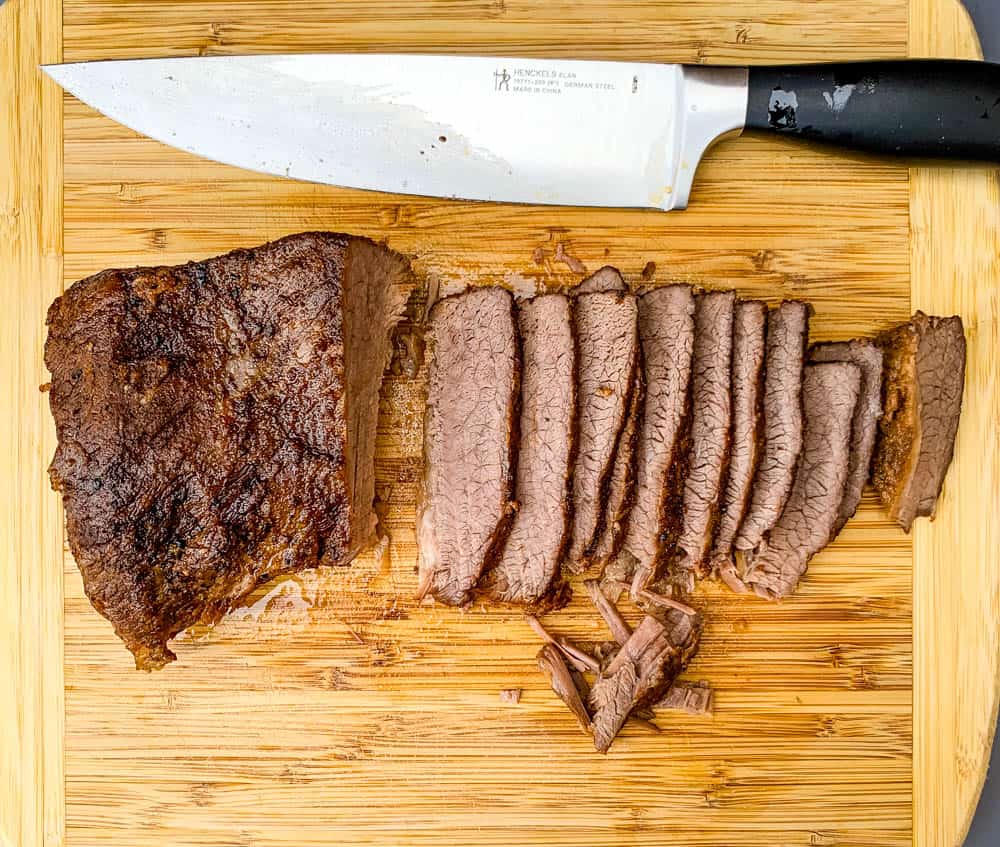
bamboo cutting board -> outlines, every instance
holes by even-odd
[[[321,50],[437,51],[729,63],[979,54],[968,21],[953,0],[768,0],[750,5],[733,1],[322,0],[314,4],[220,0],[10,0],[0,9],[2,146],[0,386],[7,410],[0,427],[7,507],[0,515],[0,562],[0,841],[6,847],[109,845],[247,847],[336,844],[800,845],[956,845],[963,837],[984,777],[997,704],[1000,378],[998,362],[998,199],[996,175],[984,169],[913,170],[744,138],[719,146],[701,166],[690,211],[676,214],[493,206],[368,194],[269,178],[210,163],[142,138],[61,94],[35,71],[36,63],[126,57]],[[430,279],[555,285],[573,280],[557,249],[593,268],[612,262],[634,277],[652,261],[656,280],[736,287],[743,295],[808,298],[816,307],[813,338],[844,338],[902,321],[913,308],[964,316],[970,344],[966,407],[939,517],[907,537],[888,523],[870,495],[837,542],[815,559],[798,594],[778,606],[705,588],[696,600],[709,617],[702,650],[686,677],[709,680],[718,693],[713,720],[663,712],[660,736],[629,726],[606,757],[595,754],[535,667],[536,640],[517,615],[474,608],[466,612],[415,605],[413,509],[420,468],[421,378],[388,380],[380,417],[378,479],[393,540],[388,567],[367,555],[348,571],[310,573],[266,587],[219,625],[179,640],[177,662],[153,676],[139,673],[107,623],[90,608],[62,535],[60,509],[44,473],[55,443],[41,384],[44,309],[62,286],[105,267],[182,262],[307,229],[335,229],[386,239]],[[549,620],[553,629],[578,638],[603,637],[595,615],[577,599]],[[499,690],[524,688],[520,705],[501,704]]]

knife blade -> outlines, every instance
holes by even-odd
[[[1000,160],[1000,70],[986,63],[925,60],[750,68],[490,57],[368,54],[303,54],[102,61],[45,66],[44,70],[67,91],[112,119],[163,143],[240,168],[320,183],[405,194],[519,203],[685,209],[701,157],[716,140],[745,130],[782,134],[864,151],[925,157]]]

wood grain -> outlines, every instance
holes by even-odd
[[[997,719],[1000,637],[1000,423],[1000,195],[997,172],[971,168],[915,170],[911,176],[912,304],[930,313],[962,315],[968,344],[966,396],[954,460],[935,521],[914,526],[914,830],[917,843],[959,845],[965,840],[985,779]],[[927,4],[915,4],[911,11],[911,53],[979,58],[979,44],[966,15],[950,16]]]
[[[59,505],[48,490],[46,468],[54,446],[54,435],[41,385],[47,378],[42,360],[45,311],[62,285],[62,158],[61,154],[62,98],[58,88],[39,73],[37,64],[61,60],[60,4],[59,0],[12,0],[0,8],[0,180],[0,401],[0,469],[5,504],[0,511],[0,750],[0,845],[11,847],[61,844],[64,826],[63,737],[62,520]]]
[[[703,649],[688,676],[708,679],[718,690],[715,719],[663,713],[660,737],[629,728],[606,758],[593,754],[534,666],[535,639],[516,614],[475,608],[464,613],[413,604],[413,506],[420,466],[422,379],[389,379],[382,396],[377,475],[394,541],[389,568],[366,556],[350,570],[311,573],[268,586],[216,628],[191,633],[177,645],[179,661],[156,675],[138,674],[108,624],[89,607],[70,555],[60,562],[58,508],[43,473],[53,443],[41,396],[27,395],[23,371],[4,372],[2,384],[22,411],[17,430],[1,430],[21,512],[6,550],[3,589],[25,599],[14,622],[17,647],[14,699],[0,699],[5,732],[21,740],[0,799],[20,810],[11,844],[61,843],[60,706],[37,667],[58,667],[52,613],[62,588],[45,567],[65,568],[65,842],[71,845],[505,844],[884,845],[956,843],[981,780],[986,721],[994,703],[995,633],[956,614],[957,583],[944,567],[961,570],[963,585],[988,576],[985,482],[970,471],[977,436],[996,437],[996,368],[985,352],[995,330],[995,223],[985,211],[982,171],[924,173],[743,138],[716,148],[699,173],[691,211],[681,214],[489,206],[377,195],[272,179],[203,161],[137,136],[69,98],[65,100],[65,277],[68,282],[107,266],[185,261],[312,227],[370,234],[414,255],[420,273],[443,280],[557,285],[572,277],[552,256],[557,242],[592,268],[609,261],[633,276],[653,260],[658,282],[680,279],[766,297],[804,296],[816,303],[814,338],[846,337],[903,319],[934,280],[947,278],[952,295],[932,302],[988,321],[970,344],[970,387],[957,465],[929,544],[918,534],[915,589],[911,541],[889,525],[869,494],[837,543],[817,557],[799,594],[775,606],[706,588],[696,600],[710,615]],[[323,0],[304,8],[274,1],[65,0],[63,11],[65,60],[288,50],[432,50],[690,61],[756,62],[906,55],[909,48],[952,54],[973,49],[953,0],[914,0],[733,2],[457,0]],[[18,285],[6,288],[3,368],[40,366],[41,314],[59,283],[39,284],[58,264],[57,234],[34,223],[24,239],[0,242]],[[60,192],[57,136],[23,115],[46,97],[20,76],[19,126],[38,145],[32,171],[15,171],[23,191],[44,174],[47,186],[28,200],[48,222]],[[605,637],[581,593],[548,624],[578,639]],[[16,6],[20,31],[42,46],[56,21],[9,0],[0,17]],[[943,624],[930,615],[927,573],[953,605]],[[958,564],[944,543],[974,537]],[[523,687],[520,705],[501,704],[499,690]],[[981,593],[982,616],[997,610],[994,589]],[[960,682],[943,696],[932,669]],[[926,648],[943,625],[952,628],[933,655]],[[914,616],[921,673],[914,692]],[[951,733],[938,739],[937,703]],[[967,633],[977,638],[972,653],[957,649]],[[958,804],[943,790],[958,783]],[[967,187],[973,203],[954,202]]]

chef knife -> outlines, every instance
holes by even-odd
[[[508,202],[613,207],[686,208],[698,162],[714,141],[745,131],[775,134],[861,151],[910,157],[1000,162],[1000,65],[946,60],[909,60],[746,68],[517,58],[373,54],[306,54],[105,61],[45,66],[46,72],[76,97],[124,125],[167,144],[229,165],[320,183],[407,194]]]

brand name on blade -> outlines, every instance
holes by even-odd
[[[583,80],[579,79],[576,72],[533,67],[499,67],[493,73],[494,91],[517,93],[547,93],[558,94],[565,90],[580,89],[612,91],[617,90],[614,82]],[[637,78],[631,79],[631,91],[636,94]]]

